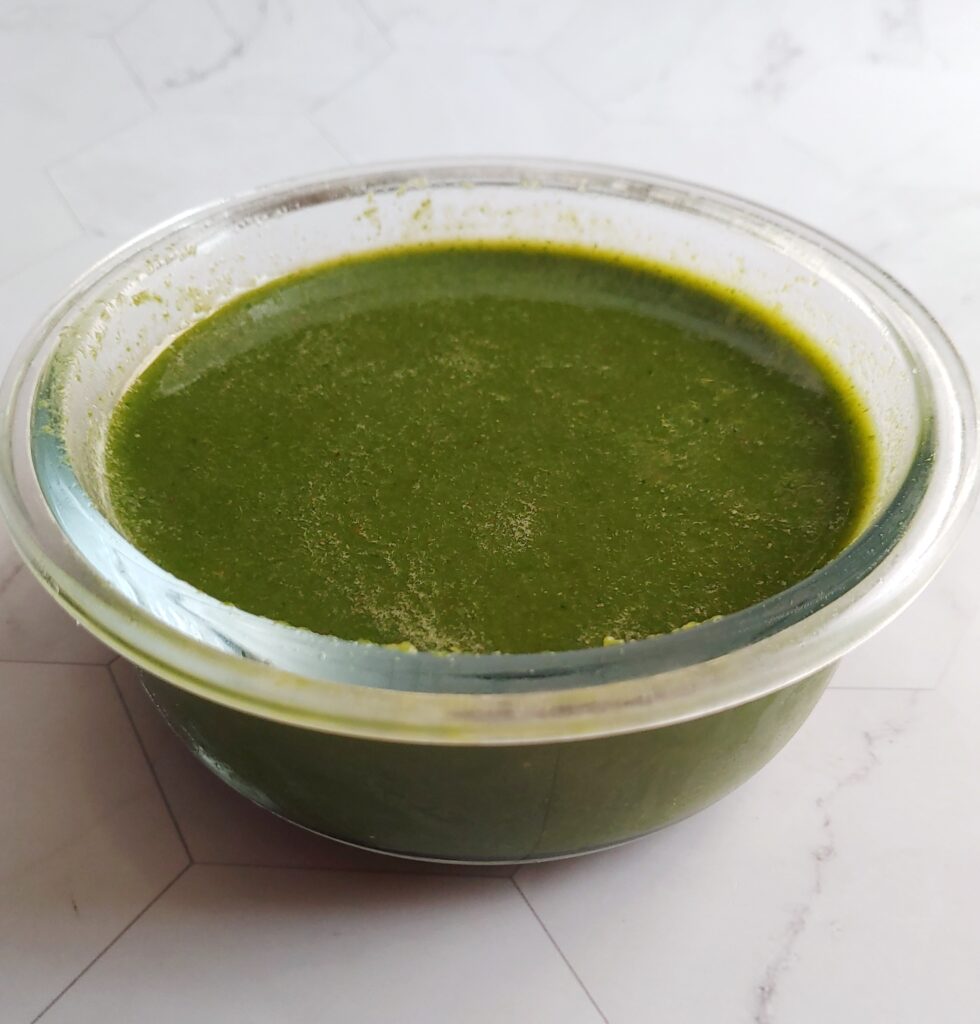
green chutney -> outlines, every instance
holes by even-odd
[[[112,512],[121,531],[154,562],[199,589],[253,613],[342,638],[445,652],[526,652],[571,649],[646,637],[747,607],[801,580],[836,556],[853,536],[867,507],[873,479],[874,445],[868,424],[845,378],[805,337],[735,292],[679,272],[587,250],[529,244],[472,243],[394,249],[315,267],[248,292],[184,332],[139,375],[119,402],[109,427],[106,468]]]

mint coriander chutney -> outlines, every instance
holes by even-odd
[[[158,355],[122,397],[110,425],[105,465],[113,514],[120,530],[156,563],[207,593],[252,612],[329,635],[432,651],[525,652],[568,649],[643,638],[747,607],[800,581],[840,553],[862,521],[873,479],[874,441],[844,375],[791,327],[722,286],[611,254],[532,244],[464,244],[392,249],[309,269],[249,292],[189,329]]]

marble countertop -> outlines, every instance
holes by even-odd
[[[38,588],[0,529],[0,1013],[4,1024],[125,1021],[587,1022],[969,1024],[980,1017],[980,523],[976,515],[956,556],[912,609],[846,660],[813,716],[778,758],[726,801],[667,831],[604,855],[517,870],[446,870],[362,854],[300,832],[242,801],[190,758],[149,710],[126,664],[76,626]],[[925,300],[976,370],[980,361],[980,6],[967,0],[696,0],[670,4],[656,0],[328,0],[1,0],[0,5],[0,208],[0,364],[5,364],[22,334],[76,273],[131,234],[189,205],[276,178],[378,159],[473,153],[538,153],[616,162],[690,178],[749,196],[809,221],[879,261]]]

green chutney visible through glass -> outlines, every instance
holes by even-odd
[[[569,649],[637,639],[744,608],[801,580],[840,553],[862,518],[873,480],[874,439],[846,379],[805,339],[731,290],[671,270],[585,250],[538,245],[477,243],[395,249],[313,268],[272,282],[239,298],[184,332],[143,371],[121,400],[110,424],[106,463],[112,512],[123,533],[156,563],[210,595],[258,614],[345,639],[414,645],[422,651],[519,652]]]

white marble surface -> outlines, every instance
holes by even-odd
[[[192,761],[155,718],[124,663],[66,619],[20,566],[5,536],[0,536],[0,1014],[4,1023],[116,1021],[576,1021],[766,1024],[974,1024],[980,1015],[980,523],[976,515],[959,553],[914,608],[849,659],[797,739],[751,782],[718,806],[659,835],[605,855],[517,871],[445,871],[360,854],[305,835],[243,802]],[[545,153],[619,162],[684,176],[743,193],[811,221],[880,261],[926,300],[976,370],[980,367],[980,6],[970,0],[689,0],[495,0],[0,0],[0,362],[71,277],[119,241],[179,208],[269,179],[373,159],[458,153]]]

